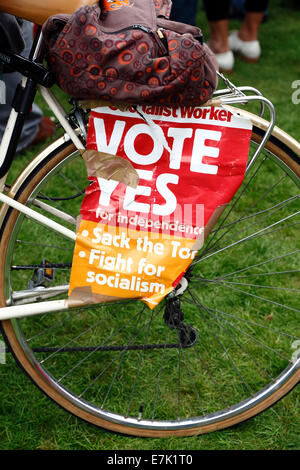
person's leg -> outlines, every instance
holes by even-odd
[[[228,43],[228,20],[229,16],[230,0],[203,0],[204,7],[206,12],[207,19],[209,23],[210,31],[210,46],[214,53],[221,53],[225,52],[229,50]]]
[[[259,27],[262,21],[264,14],[265,13],[255,12],[246,12],[245,17],[241,25],[239,32],[239,37],[244,41],[250,41],[257,40]]]
[[[230,50],[228,42],[228,32],[230,0],[216,0],[212,1],[208,0],[203,0],[207,18],[209,23],[210,33],[210,37],[209,46],[215,54],[219,65],[220,71],[231,72],[233,68],[234,62],[233,54]]]
[[[268,0],[263,0],[259,1],[255,0],[247,0],[245,3],[245,9],[246,13],[243,21],[240,28],[239,33],[239,38],[244,41],[252,41],[257,40],[258,36],[259,27],[263,19],[266,10],[268,5]]]
[[[261,48],[258,39],[258,31],[268,5],[268,0],[263,0],[259,1],[255,0],[246,0],[245,5],[245,9],[246,11],[245,16],[239,31],[235,31],[229,36],[228,43],[231,50],[239,54],[245,60],[249,62],[254,62],[258,61],[261,54]]]
[[[228,41],[228,19],[220,19],[222,20],[213,21],[209,22],[210,32],[210,40],[209,45],[211,49],[212,49],[214,53],[223,53],[229,50]]]

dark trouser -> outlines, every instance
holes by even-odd
[[[11,106],[17,85],[20,83],[21,75],[17,72],[3,74],[3,80],[6,85],[6,104],[0,104],[0,141],[1,141],[5,130],[7,121],[11,111]],[[18,143],[17,152],[19,152],[28,146],[37,135],[42,116],[42,110],[33,102],[32,111],[27,117]],[[32,42],[32,32],[33,24],[25,20],[23,26],[23,31],[25,43],[25,48],[21,55],[28,57]]]
[[[181,22],[186,24],[195,25],[196,21],[196,14],[197,10],[198,0],[173,0],[171,13],[170,20]]]
[[[205,8],[208,21],[217,21],[229,18],[230,10],[230,0],[202,0]],[[268,0],[245,0],[245,12],[265,12],[269,3]]]

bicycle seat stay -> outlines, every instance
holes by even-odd
[[[72,14],[76,10],[82,6],[95,4],[95,0],[54,0],[51,2],[41,2],[38,0],[13,0],[12,2],[8,2],[8,0],[0,0],[0,10],[18,17],[23,18],[39,25],[42,25],[50,16],[61,13],[68,14]]]

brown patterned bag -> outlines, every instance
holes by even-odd
[[[74,98],[85,100],[102,100],[132,104],[151,104],[175,106],[182,105],[202,105],[210,98],[217,85],[217,63],[214,55],[204,43],[200,28],[168,20],[171,4],[171,0],[102,0],[102,10],[98,4],[80,8],[71,16],[58,15],[50,18],[43,27],[47,50],[47,59],[49,66],[56,74],[57,82],[62,89]]]

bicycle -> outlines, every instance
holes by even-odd
[[[275,126],[275,111],[272,103],[252,87],[236,87],[224,77],[226,88],[215,93],[216,102],[251,120],[253,125],[248,165],[244,182],[232,201],[206,228],[206,242],[191,265],[179,289],[152,311],[139,301],[121,301],[69,309],[66,302],[73,250],[76,223],[87,182],[81,151],[85,149],[86,130],[83,110],[77,102],[68,116],[50,89],[54,82],[53,77],[43,65],[40,51],[41,35],[39,30],[29,60],[2,51],[0,59],[25,75],[0,148],[1,252],[1,303],[0,316],[3,335],[16,360],[38,387],[63,408],[88,422],[117,432],[147,437],[188,436],[225,428],[248,419],[272,405],[298,384],[300,377],[300,356],[294,346],[300,340],[297,294],[299,290],[299,250],[297,244],[299,213],[300,143]],[[42,150],[23,171],[11,187],[5,186],[6,176],[11,164],[24,113],[31,105],[37,88],[64,130],[64,135]],[[25,2],[8,7],[1,2],[0,8],[41,24],[43,15],[38,8],[30,15]],[[254,115],[233,105],[261,102],[261,115]],[[270,112],[270,121],[263,119],[266,107]]]

